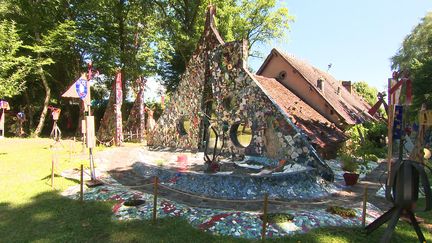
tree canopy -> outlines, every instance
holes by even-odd
[[[22,42],[19,36],[14,22],[3,20],[0,24],[0,94],[0,98],[11,97],[17,95],[22,92],[25,87],[26,77],[30,70],[31,59],[19,54],[18,52],[21,47],[22,49]]]
[[[173,91],[177,86],[180,79],[180,75],[185,71],[186,64],[196,47],[197,43],[204,28],[205,19],[203,17],[207,6],[211,3],[217,7],[216,21],[218,29],[222,37],[225,41],[229,41],[246,39],[249,43],[250,54],[255,55],[260,54],[256,52],[252,53],[252,47],[257,43],[264,42],[271,39],[283,37],[288,29],[292,17],[288,13],[288,9],[284,7],[276,7],[276,0],[253,0],[231,1],[222,0],[180,1],[176,0],[174,1],[162,1],[157,3],[161,16],[162,24],[166,40],[168,46],[166,55],[159,63],[160,67],[157,72],[162,78],[165,85],[168,91]]]
[[[432,106],[432,87],[431,83],[432,77],[432,12],[429,12],[404,40],[401,47],[392,59],[392,68],[396,70],[407,71],[413,82],[413,93],[414,97],[413,104],[415,108],[419,109],[422,103],[426,103],[430,109]]]
[[[374,87],[369,85],[364,81],[353,82],[353,86],[356,92],[364,99],[365,99],[368,104],[372,106],[377,102],[377,98],[378,90]]]
[[[29,128],[39,135],[42,131],[47,118],[49,104],[62,107],[69,113],[75,112],[68,101],[61,98],[61,94],[86,70],[88,62],[92,61],[93,67],[103,74],[98,81],[98,88],[92,97],[99,99],[98,103],[107,96],[112,84],[117,70],[121,68],[123,79],[123,92],[127,98],[127,93],[134,89],[135,81],[141,77],[157,76],[170,92],[176,87],[188,61],[197,44],[204,27],[206,7],[211,3],[217,7],[217,25],[223,38],[227,41],[246,39],[250,42],[250,54],[254,55],[252,47],[257,43],[282,37],[286,31],[291,20],[286,7],[278,7],[275,0],[252,0],[248,1],[208,0],[187,1],[171,0],[55,0],[51,1],[35,0],[2,0],[0,4],[0,83],[0,97],[12,97],[12,102],[26,111],[29,122]],[[39,120],[36,127],[32,120]]]

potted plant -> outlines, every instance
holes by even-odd
[[[342,168],[345,172],[343,175],[345,182],[347,186],[355,185],[357,182],[359,177],[358,170],[358,164],[353,156],[352,156],[348,154],[341,154],[340,157],[342,164]]]

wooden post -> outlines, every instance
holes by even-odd
[[[366,214],[367,206],[368,190],[368,185],[366,184],[364,188],[363,203],[362,220],[362,227],[365,228],[366,226]]]
[[[72,141],[70,141],[69,144],[69,162],[72,162]]]
[[[262,230],[261,237],[262,241],[265,241],[266,235],[267,219],[267,215],[268,199],[268,193],[266,193],[264,199],[263,213],[263,217],[262,222],[263,220],[262,226]]]
[[[73,137],[73,147],[72,152],[75,158],[76,148],[76,137]]]
[[[158,178],[157,175],[154,179],[154,195],[153,200],[154,198],[153,203],[153,216],[152,221],[154,225],[156,223],[157,211],[157,201],[158,185]]]
[[[83,164],[81,164],[80,177],[80,201],[82,204],[83,200],[83,191],[84,187],[83,189],[84,181],[84,169]]]
[[[53,148],[52,162],[51,179],[51,187],[54,188],[54,168],[55,164],[54,166],[55,162],[55,148]]]
[[[388,112],[388,150],[387,157],[388,163],[387,168],[388,172],[387,181],[387,186],[390,186],[391,168],[393,153],[392,154],[393,148],[393,131],[394,111],[394,106],[393,104],[389,104],[388,107],[389,111]]]

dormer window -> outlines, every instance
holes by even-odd
[[[323,78],[319,78],[317,81],[317,88],[321,90],[323,93],[324,91],[324,80]]]
[[[286,77],[286,71],[282,71],[277,75],[276,80],[280,82],[284,80]]]

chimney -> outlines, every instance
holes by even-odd
[[[317,81],[317,88],[321,90],[323,93],[324,91],[324,80],[323,78],[319,78]]]
[[[352,91],[352,85],[351,81],[342,81],[342,85],[351,95]]]

